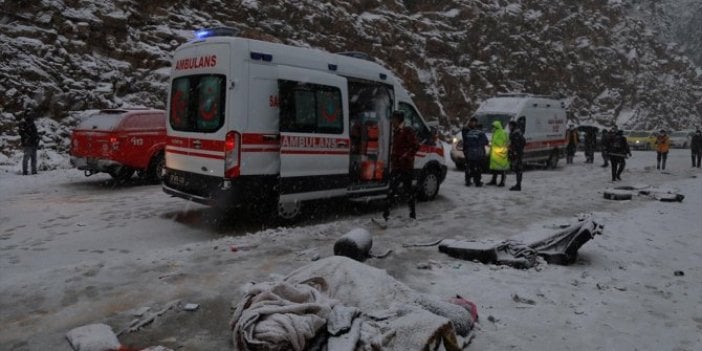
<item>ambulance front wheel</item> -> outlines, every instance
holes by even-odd
[[[437,196],[439,189],[441,180],[439,171],[433,168],[428,168],[423,171],[417,183],[417,196],[419,200],[424,201],[433,200]]]

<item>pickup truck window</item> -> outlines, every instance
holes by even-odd
[[[195,75],[177,78],[173,80],[171,92],[169,121],[172,128],[179,131],[206,132],[214,132],[220,129],[224,123],[225,97],[225,89],[226,77],[222,75]]]
[[[115,129],[123,119],[123,114],[115,114],[99,113],[95,114],[80,122],[76,129],[81,130],[90,130],[109,131]]]

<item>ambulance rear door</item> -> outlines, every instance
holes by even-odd
[[[278,90],[280,105],[280,179],[279,190],[281,203],[333,197],[345,195],[350,182],[349,170],[350,152],[348,129],[348,113],[347,80],[342,77],[324,72],[283,66],[279,66]]]
[[[180,49],[175,53],[168,109],[168,140],[166,150],[166,165],[168,169],[208,176],[225,177],[225,136],[227,132],[226,115],[231,106],[228,82],[231,78],[230,63],[230,45],[225,42],[215,43],[201,42]]]

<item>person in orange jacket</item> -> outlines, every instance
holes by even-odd
[[[670,145],[669,137],[665,130],[661,130],[656,138],[655,145],[656,143],[657,159],[657,169],[661,169],[665,170],[666,165],[667,155],[669,151]]]
[[[577,129],[571,124],[566,132],[567,145],[566,148],[566,160],[567,164],[572,164],[574,156],[576,152],[577,146],[580,141],[579,136]]]

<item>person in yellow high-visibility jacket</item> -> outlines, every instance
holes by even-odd
[[[497,185],[501,187],[505,185],[505,173],[510,167],[508,155],[509,138],[500,121],[494,121],[492,125],[493,129],[491,142],[489,162],[489,167],[492,173],[492,179],[487,185]],[[501,180],[499,184],[497,184],[497,174],[501,174]]]

